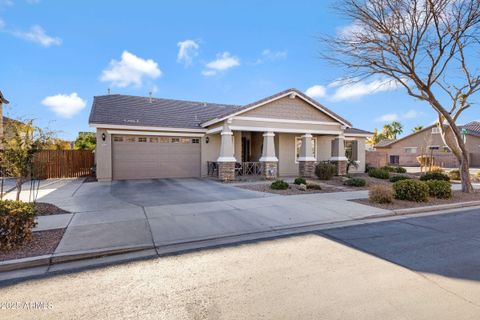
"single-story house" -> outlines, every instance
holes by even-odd
[[[419,166],[419,162],[417,161],[417,157],[422,155],[433,156],[434,164],[444,167],[451,168],[458,167],[458,162],[448,146],[444,143],[437,124],[426,127],[419,131],[396,140],[384,140],[375,145],[375,151],[367,152],[367,163],[373,166],[380,166],[388,164],[407,166]],[[480,167],[480,121],[473,121],[459,127],[463,135],[466,146],[469,153],[470,167]]]
[[[365,167],[365,141],[372,133],[354,128],[351,123],[297,89],[289,89],[244,106],[112,94],[94,97],[89,122],[90,126],[96,128],[96,170],[99,181],[130,179],[193,177],[217,176],[220,180],[232,180],[241,175],[262,175],[268,178],[283,176],[313,176],[315,163],[328,160],[337,163],[338,174],[344,174],[347,160],[345,149],[351,151],[352,157],[360,165],[354,170],[363,171]]]

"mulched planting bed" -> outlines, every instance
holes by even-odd
[[[392,203],[388,204],[371,203],[368,199],[361,199],[349,200],[351,201],[379,208],[392,210],[399,209],[422,207],[445,204],[465,202],[472,201],[480,201],[480,191],[477,190],[475,193],[467,194],[460,191],[454,191],[452,199],[443,199],[429,198],[429,202],[415,202],[402,200],[398,200],[394,199]]]
[[[52,215],[69,213],[71,212],[62,209],[50,203],[37,202],[36,201],[35,206],[37,213],[37,215],[41,216],[48,215]]]
[[[236,186],[243,189],[261,192],[284,195],[297,195],[301,194],[322,193],[327,193],[343,191],[336,188],[322,186],[321,190],[312,189],[308,189],[305,191],[299,190],[297,186],[293,184],[290,184],[288,189],[282,190],[275,190],[270,188],[271,183],[264,184],[249,184]]]
[[[0,251],[0,261],[38,256],[45,255],[53,253],[63,236],[65,229],[56,229],[52,230],[42,231],[33,232],[32,237],[28,242],[21,246],[6,252],[4,251]]]

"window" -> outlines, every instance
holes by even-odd
[[[417,147],[405,147],[404,150],[405,153],[412,154],[416,154],[417,152]]]
[[[192,138],[192,143],[195,144],[199,144],[200,143],[200,139],[198,138]]]
[[[390,155],[389,160],[390,160],[390,164],[394,164],[398,165],[399,163],[399,155]]]
[[[440,146],[438,145],[431,145],[426,148],[429,150],[440,150]]]
[[[119,136],[114,136],[114,141],[117,142],[123,142],[123,137]]]
[[[440,130],[439,128],[435,126],[436,127],[432,127],[432,129],[431,133],[434,134],[440,134]]]
[[[135,137],[127,137],[126,140],[126,142],[135,142],[136,141]]]
[[[145,137],[139,137],[138,140],[138,142],[147,142],[147,138]]]
[[[178,138],[171,138],[171,143],[179,143],[180,141],[180,139]]]
[[[170,142],[170,138],[166,137],[160,137],[159,140],[160,143],[168,143]]]
[[[158,143],[158,138],[156,137],[153,137],[149,138],[150,143]]]
[[[300,156],[300,152],[302,143],[302,141],[301,137],[296,137],[295,140],[296,152],[295,163],[297,163]],[[313,137],[311,141],[311,146],[313,154],[315,159],[317,159],[317,147],[316,149],[317,142],[317,138]]]
[[[182,144],[187,144],[191,143],[191,139],[189,138],[181,138],[180,140]]]

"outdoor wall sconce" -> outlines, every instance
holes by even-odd
[[[103,132],[101,138],[102,136],[102,141],[105,141],[106,139],[106,134],[104,133]]]
[[[205,140],[206,144],[210,143],[209,142],[209,137],[206,137]]]

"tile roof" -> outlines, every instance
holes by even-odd
[[[371,132],[364,130],[356,128],[346,128],[344,131],[345,134],[373,134],[373,132]]]
[[[249,104],[241,106],[237,105],[197,102],[180,100],[152,98],[136,96],[113,94],[98,96],[95,95],[88,123],[95,124],[126,125],[137,126],[161,127],[184,128],[201,128],[201,124],[210,120],[216,119],[220,119],[258,104],[275,98],[284,95],[289,92],[293,92],[328,113],[333,117],[350,126],[349,122],[335,113],[309,97],[297,89],[289,89]],[[351,133],[371,133],[366,131],[351,128]]]
[[[476,136],[480,136],[480,121],[473,121],[461,126],[460,127],[460,128],[467,131],[467,135],[468,134]]]
[[[169,127],[178,128],[201,128],[200,124],[232,109],[240,108],[239,106],[222,104],[196,102],[179,100],[152,98],[126,95],[110,94],[111,95],[95,96],[90,114],[89,123],[96,124],[130,125],[135,126]]]
[[[392,144],[398,140],[392,139],[386,139],[382,140],[374,146],[377,147],[385,147],[390,145],[391,144]]]

